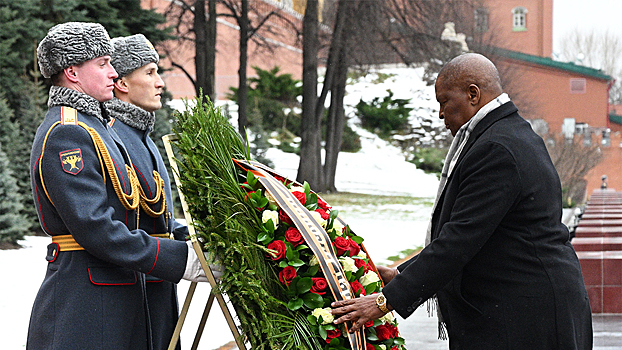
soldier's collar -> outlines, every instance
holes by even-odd
[[[57,106],[65,106],[74,108],[81,113],[93,116],[105,123],[110,119],[102,113],[102,108],[100,102],[94,98],[81,92],[61,86],[52,86],[49,93],[48,106],[50,108]]]
[[[111,100],[104,103],[106,109],[110,116],[136,129],[143,131],[152,130],[155,122],[155,112],[149,112],[133,104],[122,101],[115,97]]]

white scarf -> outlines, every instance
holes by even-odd
[[[505,93],[503,93],[485,105],[466,123],[460,128],[452,142],[444,163],[440,181],[432,211],[432,217],[443,192],[448,178],[450,177],[463,149],[467,142],[471,133],[475,127],[489,112],[510,101],[509,96]],[[429,245],[431,241],[432,218],[431,217],[426,233],[425,246]]]
[[[459,129],[454,138],[444,162],[437,194],[432,211],[432,215],[426,232],[425,247],[431,243],[431,236],[432,220],[436,207],[443,192],[448,179],[451,174],[462,151],[468,140],[471,133],[479,122],[491,111],[510,101],[509,95],[503,93],[485,105],[466,123]],[[447,340],[446,326],[444,322],[443,317],[438,306],[438,301],[435,294],[432,298],[427,301],[427,310],[430,317],[436,308],[437,312],[439,339]]]

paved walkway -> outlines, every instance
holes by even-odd
[[[448,350],[448,341],[437,340],[437,324],[436,317],[428,317],[424,304],[407,319],[402,319],[398,316],[399,327],[402,335],[406,342],[407,349],[412,350]],[[622,350],[622,315],[613,315],[593,314],[594,344],[593,350]],[[228,346],[220,349],[237,349],[233,343]]]
[[[406,341],[407,348],[414,350],[448,350],[448,341],[437,340],[437,325],[435,317],[428,317],[425,305],[414,312],[407,320],[397,318],[400,325],[400,331]],[[594,342],[593,350],[622,350],[622,315],[613,315],[593,314],[593,320]]]

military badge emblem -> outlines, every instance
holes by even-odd
[[[77,175],[83,168],[83,162],[82,158],[81,149],[75,149],[71,150],[67,150],[59,153],[62,166],[64,171],[68,173],[73,175]]]

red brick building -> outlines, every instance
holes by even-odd
[[[280,16],[272,16],[264,25],[264,29],[258,33],[269,46],[269,48],[257,45],[254,40],[249,40],[247,73],[249,77],[255,76],[254,66],[267,70],[271,69],[275,66],[279,66],[281,73],[291,73],[295,79],[300,79],[302,72],[302,47],[295,30],[290,26],[292,22],[300,31],[302,27],[302,18],[303,2],[299,0],[254,0],[251,5],[259,9],[257,13],[266,14],[277,10]],[[216,99],[223,100],[229,92],[229,87],[238,87],[239,51],[239,27],[232,18],[218,15],[217,24],[217,45],[215,83]],[[159,63],[166,70],[161,74],[168,90],[172,93],[175,100],[183,98],[193,98],[195,94],[194,86],[184,71],[176,67],[172,63],[183,66],[187,73],[194,78],[195,70],[194,60],[195,54],[194,42],[185,41],[170,41],[158,45],[158,51],[162,54],[166,53],[167,57]],[[181,6],[175,2],[168,0],[141,0],[142,8],[151,9],[163,14],[171,6]],[[220,3],[216,10],[220,14],[228,12]],[[253,13],[249,13],[250,20],[257,19],[253,17]],[[188,30],[188,26],[182,25],[182,30]],[[167,24],[172,25],[173,20]]]
[[[461,31],[470,34],[472,43],[495,47],[489,56],[498,65],[506,89],[519,108],[524,117],[541,125],[543,120],[551,133],[560,133],[564,131],[584,134],[587,139],[593,139],[597,142],[604,141],[601,148],[605,159],[587,175],[587,194],[600,187],[602,174],[608,176],[610,186],[622,189],[622,153],[619,140],[622,129],[622,118],[617,119],[612,123],[609,115],[608,96],[608,89],[611,77],[598,70],[570,63],[551,60],[552,47],[553,0],[482,0],[479,5],[472,8],[473,14],[472,22],[466,21],[465,28],[456,27],[456,31]],[[616,125],[610,134],[609,128],[614,124]]]

